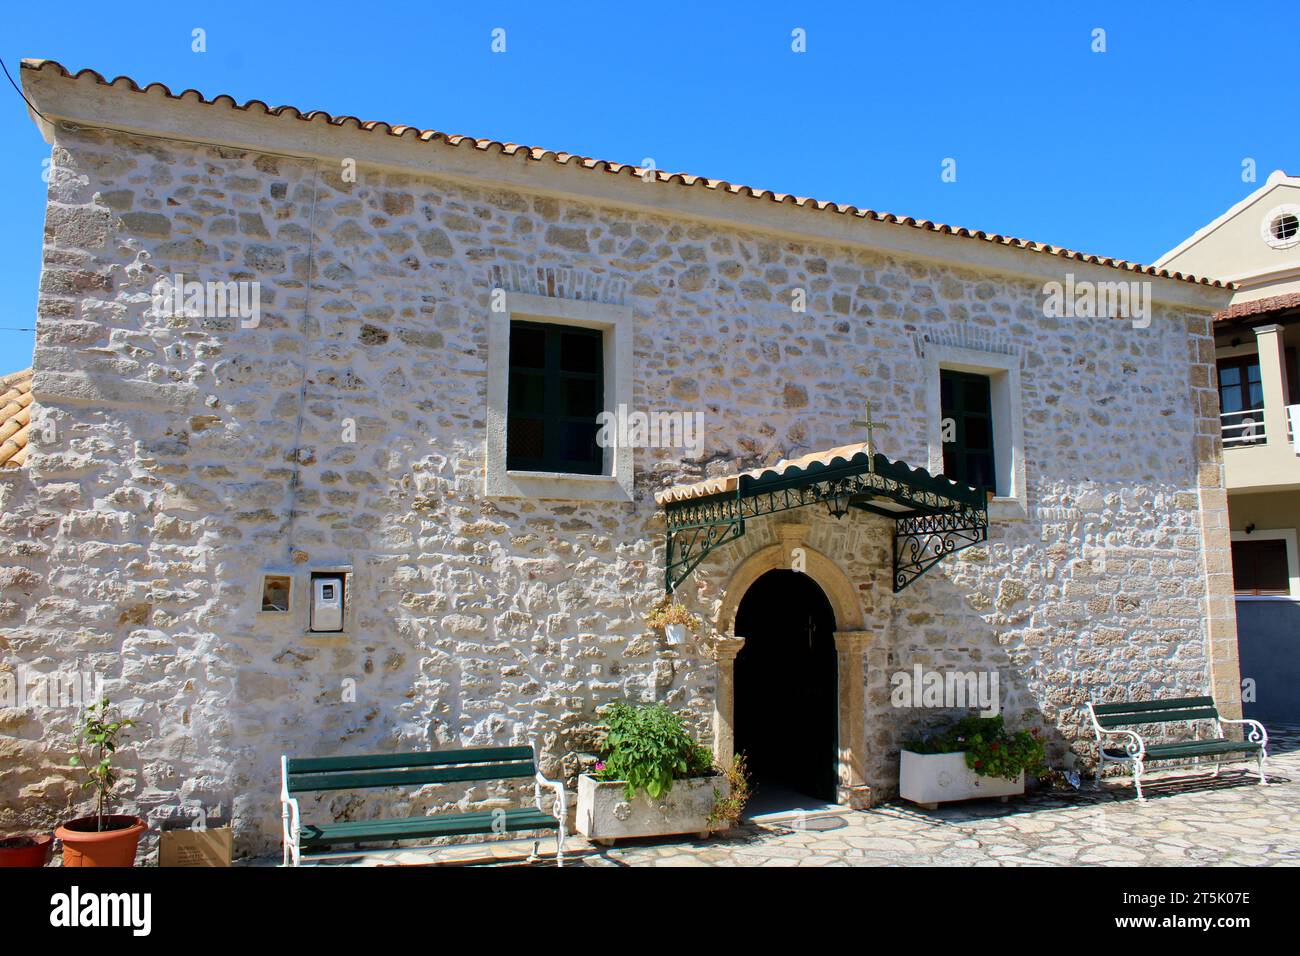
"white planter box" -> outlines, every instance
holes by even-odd
[[[679,645],[685,643],[687,631],[686,625],[682,624],[669,624],[665,626],[665,635],[667,643],[671,645]]]
[[[999,777],[978,775],[966,765],[965,753],[919,754],[904,750],[901,753],[900,789],[901,797],[932,810],[938,803],[979,798],[998,797],[1004,799],[1024,793],[1024,778],[1023,771],[1015,781]]]
[[[671,791],[654,801],[643,791],[638,791],[631,801],[626,800],[623,782],[597,780],[586,773],[579,776],[576,826],[579,832],[590,840],[601,842],[625,838],[660,836],[690,833],[705,837],[712,830],[707,819],[715,804],[714,789],[729,795],[729,782],[722,776],[674,780]]]

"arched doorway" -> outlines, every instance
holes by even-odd
[[[830,803],[835,801],[838,775],[838,679],[834,612],[825,594],[809,575],[779,568],[762,574],[746,591],[735,614],[735,634],[745,642],[735,660],[734,751],[745,755],[757,798],[765,803],[784,792]]]

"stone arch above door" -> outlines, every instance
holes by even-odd
[[[837,630],[854,631],[863,629],[863,614],[860,592],[849,577],[834,560],[805,543],[810,526],[799,524],[782,524],[776,529],[780,537],[780,543],[766,546],[754,551],[739,563],[726,583],[719,608],[712,622],[718,634],[729,636],[734,634],[735,617],[741,601],[751,585],[769,570],[792,568],[794,563],[793,549],[802,547],[806,565],[804,570],[822,589],[834,610]]]
[[[865,716],[865,661],[872,634],[865,629],[860,592],[836,561],[804,543],[810,526],[784,523],[776,529],[781,543],[762,547],[741,560],[728,580],[713,624],[716,630],[712,650],[717,670],[713,720],[715,757],[725,765],[731,761],[734,750],[735,683],[735,658],[744,644],[745,635],[734,632],[736,613],[748,589],[769,570],[792,568],[793,548],[804,547],[804,571],[822,590],[835,613],[835,637],[838,659],[839,757],[837,803],[860,809],[872,805],[871,787],[865,778],[866,754]]]

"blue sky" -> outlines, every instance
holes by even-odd
[[[202,91],[536,145],[703,175],[1149,262],[1256,187],[1241,180],[1242,159],[1255,159],[1260,184],[1274,167],[1300,173],[1300,86],[1293,78],[1300,26],[1293,3],[872,3],[614,4],[317,2],[300,6],[260,2],[111,4],[64,1],[59,4],[9,4],[0,54],[14,75],[21,57],[56,58],[66,66]],[[0,373],[29,365],[34,334],[6,329],[34,325],[45,193],[40,170],[49,150],[8,83],[0,92],[0,222]],[[192,29],[205,29],[207,52],[191,51]],[[505,29],[506,53],[491,52],[493,28]],[[942,162],[956,159],[956,182],[941,181]],[[806,53],[793,53],[791,31],[806,32]],[[1096,28],[1105,29],[1105,53],[1091,51]]]

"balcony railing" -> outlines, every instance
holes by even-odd
[[[1221,413],[1221,427],[1223,446],[1227,448],[1265,443],[1266,439],[1264,416],[1263,409],[1249,409],[1238,411]],[[1294,408],[1298,406],[1289,406],[1288,413]]]

